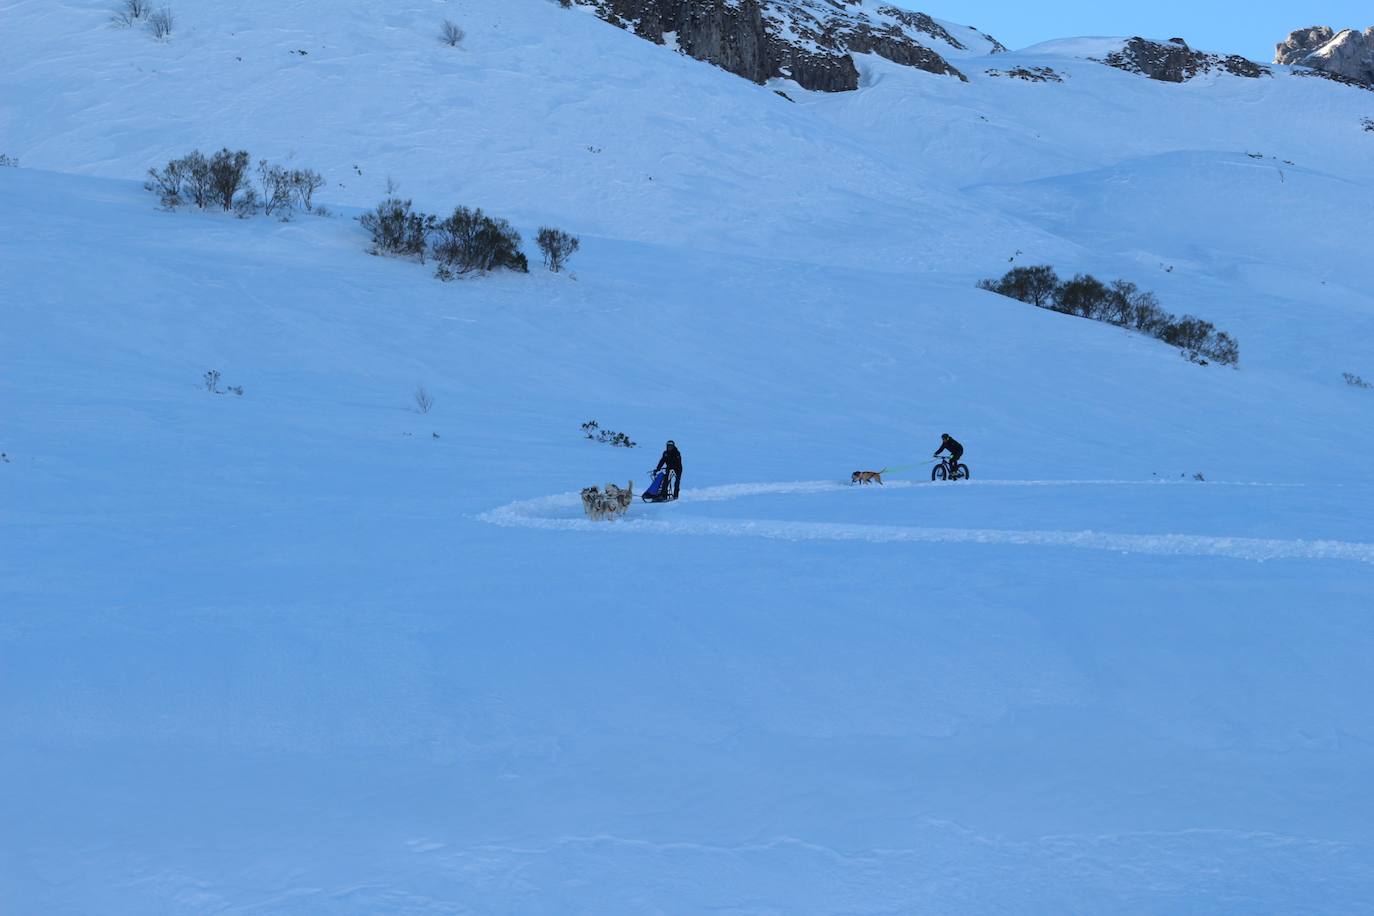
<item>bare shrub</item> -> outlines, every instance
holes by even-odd
[[[258,166],[259,179],[261,187],[261,200],[264,213],[268,216],[291,207],[294,191],[288,170],[279,165],[270,164],[265,160],[260,160]]]
[[[325,179],[317,172],[311,169],[300,169],[291,171],[291,183],[293,191],[297,197],[302,208],[308,212],[313,211],[313,194],[325,184]]]
[[[174,15],[170,7],[165,7],[147,15],[148,28],[156,39],[164,40],[170,37],[173,31],[175,22]]]
[[[146,0],[125,0],[111,18],[116,25],[123,27],[130,27],[140,20],[145,20],[151,12],[151,4]]]
[[[228,211],[234,206],[234,199],[241,186],[251,160],[248,151],[231,152],[228,148],[224,148],[209,159],[208,163],[210,187],[212,198],[220,204],[223,210]]]
[[[18,158],[8,156],[4,154],[0,154],[0,167],[19,167],[19,162]]]
[[[361,226],[371,234],[374,252],[417,257],[423,262],[429,233],[434,225],[434,217],[412,209],[411,201],[389,198],[378,205],[374,211],[362,215],[359,219]]]
[[[548,227],[541,227],[538,232],[536,242],[543,256],[545,266],[554,273],[561,272],[568,260],[580,247],[580,240],[565,231]]]
[[[213,180],[208,159],[198,151],[193,151],[182,159],[185,176],[185,187],[192,201],[198,208],[203,209],[209,204],[213,191]]]
[[[210,161],[197,150],[177,159],[170,160],[163,169],[149,168],[150,181],[145,184],[146,189],[160,193],[164,206],[175,207],[186,199],[200,208],[205,208],[211,200],[214,193],[214,181]]]
[[[1108,288],[1093,276],[1085,274],[1080,274],[1059,285],[1054,294],[1053,308],[1058,311],[1087,318],[1100,318],[1105,309],[1109,294]]]
[[[499,267],[523,272],[528,270],[527,260],[519,250],[520,235],[506,220],[487,216],[480,208],[472,210],[459,205],[449,217],[432,225],[432,229],[436,237],[432,247],[433,255],[440,264],[440,276],[444,278],[473,272],[487,273]]]
[[[149,181],[145,182],[145,189],[159,193],[163,207],[174,208],[182,203],[181,193],[185,175],[183,160],[175,159],[169,161],[162,170],[152,167],[148,169]]]
[[[314,211],[313,195],[325,182],[324,178],[312,169],[289,169],[260,159],[258,167],[264,213],[270,215],[276,213],[283,215],[298,203],[306,212]]]
[[[456,47],[461,44],[465,37],[465,32],[460,26],[449,20],[444,20],[441,26],[440,35],[440,40],[449,47]]]
[[[221,377],[221,373],[217,370],[211,369],[206,372],[203,377],[203,383],[207,391],[213,393],[220,393],[218,387]]]
[[[1058,288],[1060,281],[1053,268],[1047,265],[1013,268],[998,280],[983,280],[977,285],[981,288],[1043,308],[1049,308],[1054,292]]]
[[[434,405],[434,400],[423,386],[418,386],[415,391],[413,396],[417,408],[421,414],[428,414]]]

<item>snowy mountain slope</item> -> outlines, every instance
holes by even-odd
[[[1209,77],[1171,87],[1081,59],[1082,42],[994,56],[958,84],[869,57],[858,93],[778,95],[547,2],[337,8],[301,3],[178,4],[181,29],[168,45],[106,27],[101,3],[6,5],[0,147],[27,167],[0,170],[0,396],[6,406],[0,469],[0,721],[4,727],[0,900],[18,913],[1267,912],[1358,912],[1374,884],[1368,791],[1371,555],[1371,393],[1342,384],[1342,370],[1369,376],[1362,198],[1371,183],[1361,92],[1318,81]],[[548,221],[583,236],[572,279],[539,271],[442,284],[417,264],[369,256],[353,215],[380,198],[388,173],[422,206],[483,205],[531,233]],[[1193,367],[1161,343],[975,290],[1015,260],[1130,278],[1241,337],[1240,370]],[[334,217],[276,221],[158,210],[136,180],[152,161],[225,143],[322,169]],[[575,490],[592,482],[643,480],[667,436],[687,455],[685,498],[598,527],[580,518]],[[970,485],[919,483],[941,430],[969,445]],[[629,452],[582,441],[577,425],[594,417],[642,442]],[[1051,66],[1065,82],[1039,85],[985,72]],[[843,485],[852,469],[896,467],[884,488]],[[460,52],[432,38],[444,15],[468,29]],[[246,394],[215,396],[198,385],[209,367]],[[436,395],[428,416],[409,401],[417,383]]]
[[[404,912],[921,909],[963,912],[1109,907],[1129,911],[1314,906],[1339,913],[1370,888],[1367,806],[1343,788],[1362,784],[1368,755],[1341,736],[1368,734],[1367,605],[1374,535],[1348,504],[1368,496],[1366,406],[1357,392],[1283,383],[1261,371],[1204,373],[1151,342],[950,286],[958,317],[909,298],[909,276],[819,269],[797,272],[608,240],[590,240],[578,281],[538,275],[442,285],[412,264],[365,257],[347,220],[251,221],[153,211],[137,186],[6,169],[6,202],[4,275],[20,279],[6,342],[6,595],[6,776],[5,822],[23,825],[3,872],[5,896],[39,912]],[[606,415],[638,436],[673,434],[688,452],[688,490],[679,506],[633,508],[627,523],[590,527],[570,496],[512,512],[509,499],[641,475],[654,453],[613,451],[579,441],[576,421]],[[943,425],[973,442],[974,485],[851,489],[837,482],[851,466],[904,459]],[[640,336],[612,362],[589,325],[637,334],[663,319],[673,337]],[[196,385],[208,364],[247,393],[215,397]],[[1295,475],[1295,428],[1328,477]],[[439,406],[422,418],[405,401],[416,380],[430,385]],[[832,474],[836,484],[718,486],[798,477]],[[1221,483],[1180,482],[1172,471],[1197,467]],[[834,305],[858,287],[871,296],[861,309]],[[673,269],[694,278],[690,289],[660,283]]]

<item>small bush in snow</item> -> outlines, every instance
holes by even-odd
[[[389,198],[378,205],[374,211],[365,214],[359,218],[360,223],[372,236],[373,252],[416,257],[423,262],[429,233],[435,223],[433,217],[412,209],[411,201]]]
[[[1015,267],[1000,278],[979,281],[978,287],[1047,309],[1109,323],[1153,336],[1177,348],[1190,361],[1204,365],[1210,360],[1225,365],[1237,365],[1239,358],[1239,346],[1236,340],[1210,323],[1190,315],[1175,316],[1162,309],[1154,295],[1125,280],[1117,280],[1108,285],[1089,274],[1080,274],[1061,282],[1051,266]]]
[[[417,408],[421,414],[428,414],[434,405],[434,399],[423,386],[418,386],[415,391],[413,397]]]
[[[226,147],[212,156],[208,162],[210,184],[212,199],[219,204],[223,210],[227,211],[233,208],[235,197],[238,193],[250,163],[250,157],[247,151],[230,152]]]
[[[160,194],[164,206],[176,207],[186,200],[203,210],[210,202],[215,191],[210,161],[198,150],[178,159],[172,159],[163,169],[149,168],[150,181],[144,186]]]
[[[172,9],[165,7],[147,15],[148,27],[155,38],[161,40],[168,39],[173,32],[175,21]]]
[[[543,256],[545,266],[553,272],[557,273],[561,271],[570,257],[580,248],[580,240],[565,231],[548,227],[541,227],[538,232],[536,242]]]
[[[465,37],[465,32],[460,26],[449,20],[444,20],[441,26],[440,34],[440,38],[443,43],[451,47],[456,47],[462,42]]]
[[[0,167],[19,167],[19,159],[4,154],[0,154]]]
[[[297,205],[307,212],[314,211],[313,195],[325,182],[323,176],[311,169],[290,169],[261,160],[258,167],[261,186],[264,211],[268,216],[274,213],[283,215]]]
[[[1358,375],[1348,372],[1342,374],[1343,378],[1348,385],[1364,389],[1374,388],[1374,384],[1366,381]]]
[[[439,263],[438,274],[444,279],[472,273],[488,273],[500,267],[522,272],[528,271],[527,259],[519,249],[521,236],[506,220],[488,216],[479,208],[474,211],[459,205],[448,218],[431,224],[434,238],[431,248],[433,256]]]
[[[259,160],[258,171],[261,188],[261,201],[263,212],[267,215],[279,214],[290,209],[292,205],[294,194],[290,171],[279,165],[270,164],[265,160]]]
[[[135,22],[146,19],[151,12],[151,4],[146,0],[125,0],[112,18],[115,23],[122,26],[132,26]]]
[[[307,212],[312,212],[314,208],[313,201],[313,194],[325,184],[325,179],[319,173],[309,169],[292,170],[291,184],[301,207]]]
[[[636,443],[631,440],[627,435],[621,432],[615,432],[600,428],[597,421],[593,420],[585,422],[581,426],[584,434],[584,438],[616,447],[631,448],[636,447]]]

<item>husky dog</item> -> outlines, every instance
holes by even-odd
[[[861,483],[865,485],[875,481],[881,486],[883,482],[881,476],[881,472],[877,471],[856,471],[852,473],[851,484],[856,484]]]
[[[623,489],[612,483],[606,483],[604,493],[594,486],[582,489],[581,494],[584,511],[588,517],[594,520],[613,518],[626,512],[633,501],[633,483],[632,481]]]

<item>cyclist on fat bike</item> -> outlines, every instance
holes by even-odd
[[[931,457],[941,457],[941,452],[948,450],[949,456],[946,462],[957,477],[957,466],[964,452],[964,447],[947,433],[942,433],[942,445]]]

